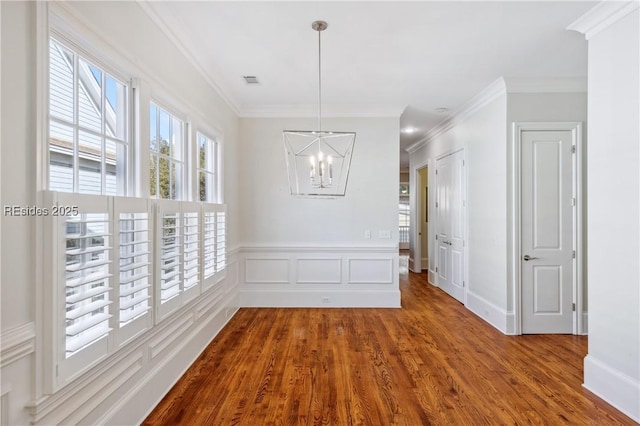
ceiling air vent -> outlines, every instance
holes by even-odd
[[[260,83],[257,77],[248,75],[249,76],[243,76],[243,78],[246,84],[249,85],[259,85]]]

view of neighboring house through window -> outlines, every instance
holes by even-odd
[[[184,147],[184,122],[156,104],[152,102],[150,106],[150,196],[164,199],[183,199]]]
[[[200,133],[197,134],[198,148],[198,165],[199,193],[199,200],[206,202],[220,202],[218,193],[217,164],[219,149],[218,142],[214,139],[208,137]]]
[[[51,37],[49,51],[49,190],[58,191],[113,195],[127,195],[127,163],[129,149],[128,126],[128,85],[55,39]]]

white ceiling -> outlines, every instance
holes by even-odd
[[[401,128],[414,127],[417,132],[401,135],[401,148],[418,140],[448,114],[435,112],[436,108],[444,107],[454,111],[476,94],[500,77],[565,77],[586,75],[586,44],[583,35],[566,30],[567,26],[593,6],[594,2],[517,1],[505,2],[307,2],[197,2],[180,1],[176,2],[149,2],[145,6],[209,77],[241,116],[317,115],[317,33],[311,29],[311,22],[321,19],[328,22],[329,27],[322,35],[322,51],[323,115],[378,115],[401,114]],[[246,86],[242,75],[256,75],[260,81],[260,86]]]

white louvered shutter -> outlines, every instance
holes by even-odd
[[[65,347],[66,357],[70,357],[83,348],[108,335],[110,330],[109,321],[112,315],[108,306],[113,302],[110,298],[110,288],[111,276],[109,266],[112,256],[112,249],[110,245],[109,218],[108,213],[84,213],[76,217],[70,217],[66,219],[66,265],[65,269],[66,335],[66,342]]]

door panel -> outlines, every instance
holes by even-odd
[[[523,258],[521,262],[522,284],[522,333],[572,333],[574,317],[573,308],[573,188],[572,136],[570,131],[528,131],[522,133],[521,246]]]
[[[443,285],[447,285],[449,280],[449,273],[448,275],[449,270],[448,266],[449,252],[447,245],[439,244],[438,271],[438,285],[442,287]]]
[[[437,161],[436,170],[436,200],[437,222],[437,239],[436,244],[438,248],[438,267],[437,271],[438,281],[438,286],[442,288],[448,287],[450,276],[450,257],[448,241],[450,238],[450,217],[449,204],[448,200],[450,196],[450,162],[443,159]]]
[[[464,303],[464,275],[465,265],[464,242],[464,197],[465,193],[464,164],[464,151],[460,151],[437,160],[436,170],[437,223],[438,271],[438,286],[458,300]]]

